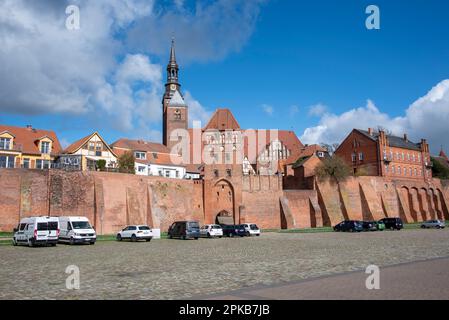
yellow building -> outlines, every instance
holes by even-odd
[[[18,168],[41,169],[47,169],[51,167],[61,150],[61,146],[57,137],[53,131],[35,129],[31,126],[23,127],[19,127],[0,125],[0,168]]]

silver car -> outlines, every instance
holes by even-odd
[[[422,223],[421,228],[435,228],[440,229],[445,228],[445,222],[440,220],[429,220]]]

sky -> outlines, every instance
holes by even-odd
[[[411,140],[428,139],[433,153],[438,153],[442,146],[449,153],[449,0],[338,1],[250,0],[189,1],[185,0],[1,0],[0,8],[0,123],[18,126],[32,125],[36,128],[54,130],[64,147],[96,130],[110,143],[123,137],[161,142],[161,102],[166,76],[165,72],[172,37],[175,37],[182,92],[189,106],[189,120],[200,120],[204,126],[214,110],[223,107],[231,109],[242,128],[294,130],[303,143],[338,143],[354,128],[382,127],[399,136],[406,132]],[[68,5],[75,5],[79,8],[80,28],[73,30],[66,27]],[[367,29],[365,22],[370,15],[365,9],[371,4],[379,8],[380,29]]]

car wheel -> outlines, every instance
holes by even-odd
[[[137,240],[137,238],[135,234],[134,233],[131,237],[131,241],[134,242],[138,241]]]
[[[256,234],[256,236],[260,236],[260,234]]]
[[[70,245],[74,245],[75,241],[74,241],[73,237],[71,237],[69,243]]]
[[[29,247],[33,247],[34,245],[34,239],[28,239],[28,245]]]
[[[170,233],[168,236],[169,239],[173,239],[172,235]]]
[[[118,233],[116,237],[117,241],[122,241],[122,238],[120,234],[119,235]]]
[[[208,239],[209,238],[211,238],[211,236],[209,232],[207,234]]]
[[[186,236],[184,234],[181,238],[182,240],[186,240]]]
[[[14,246],[17,246],[17,242],[15,238],[13,238],[13,242],[12,240]]]
[[[200,238],[196,237],[195,236],[194,240],[198,240]]]
[[[235,236],[234,235],[233,233],[229,233],[228,236],[229,237],[231,238]]]
[[[250,237],[250,232],[246,232],[246,236]]]
[[[420,228],[425,229],[425,226],[423,225],[420,226],[422,227]]]
[[[95,242],[90,242],[90,245],[95,245]]]
[[[149,242],[153,239],[150,238],[145,240],[147,241],[145,242]]]

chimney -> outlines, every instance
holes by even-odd
[[[368,128],[368,133],[371,137],[373,134],[373,128]]]
[[[405,132],[404,135],[404,141],[408,141],[408,136]]]

